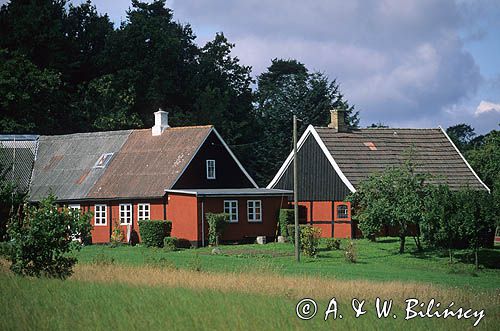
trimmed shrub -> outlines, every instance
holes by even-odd
[[[220,237],[222,236],[223,232],[229,221],[228,214],[224,213],[220,213],[216,214],[212,213],[207,213],[206,216],[209,229],[208,228],[209,241],[209,245],[213,245],[218,246]]]
[[[317,253],[317,249],[319,245],[321,233],[321,229],[311,226],[305,226],[300,229],[300,233],[301,249],[303,253],[307,256],[311,257],[315,257]]]
[[[280,209],[279,212],[279,217],[278,219],[280,231],[281,236],[286,237],[288,237],[288,230],[287,226],[289,225],[293,225],[294,223],[294,210],[292,209]]]
[[[142,220],[138,222],[141,239],[144,245],[148,247],[163,247],[165,237],[170,236],[171,231],[172,227],[172,222],[165,220]]]
[[[339,250],[341,246],[341,242],[339,239],[331,238],[326,238],[325,240],[326,244],[326,248],[329,250]]]
[[[172,251],[176,250],[178,248],[179,240],[175,237],[165,237],[164,240],[164,249]]]

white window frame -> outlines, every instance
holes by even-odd
[[[139,203],[138,206],[138,220],[150,220],[150,204],[148,203]],[[142,216],[141,214],[142,212]]]
[[[206,161],[206,178],[209,179],[216,179],[216,165],[215,160],[211,159],[207,160]],[[210,172],[213,171],[213,173]]]
[[[80,210],[81,208],[80,204],[69,204],[68,207],[68,209],[73,210]]]
[[[97,226],[106,226],[107,224],[107,205],[105,204],[95,204],[94,207],[94,225]]]
[[[248,200],[247,203],[247,210],[248,222],[262,222],[262,201],[260,200]],[[259,210],[258,214],[256,211],[257,207]]]
[[[229,223],[238,223],[238,218],[239,220],[238,213],[238,200],[224,200],[224,213],[228,214],[229,218]],[[232,212],[235,211],[235,213]]]
[[[131,225],[133,220],[133,208],[132,204],[128,203],[123,203],[125,204],[119,204],[119,213],[120,225]]]

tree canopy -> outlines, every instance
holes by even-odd
[[[358,115],[343,97],[337,82],[318,72],[309,72],[305,65],[295,60],[274,59],[267,71],[259,76],[255,87],[251,67],[244,65],[232,53],[234,46],[221,31],[204,45],[196,44],[196,36],[189,24],[182,24],[175,20],[173,12],[163,0],[148,2],[132,0],[125,20],[116,29],[106,14],[100,14],[90,0],[77,5],[61,0],[43,0],[35,1],[13,0],[0,7],[0,132],[8,133],[58,134],[151,127],[154,120],[152,113],[159,108],[169,112],[169,120],[172,126],[213,124],[261,185],[267,184],[277,167],[291,147],[291,118],[294,113],[301,119],[301,132],[308,124],[325,125],[328,121],[328,111],[334,107],[348,110],[350,123],[355,126],[358,122]]]

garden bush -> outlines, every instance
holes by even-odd
[[[179,240],[175,237],[165,237],[164,240],[164,249],[172,251],[176,250],[179,246]]]
[[[294,210],[292,209],[280,209],[279,212],[279,216],[278,221],[279,223],[280,235],[284,237],[288,237],[288,230],[287,226],[289,225],[293,225],[294,223]]]
[[[164,242],[164,238],[170,236],[172,228],[172,222],[165,220],[142,220],[138,222],[139,226],[139,230],[142,242],[145,246],[150,247],[163,247]]]
[[[293,243],[295,242],[295,225],[293,224],[289,224],[291,225],[287,225],[287,231],[288,235],[287,240]],[[299,226],[300,232],[301,232],[303,228],[309,226],[304,224],[299,224]]]
[[[317,247],[318,249],[321,233],[321,229],[311,226],[305,226],[300,229],[300,235],[301,249],[303,253],[307,256],[311,257],[315,257],[317,253]]]
[[[212,213],[207,213],[206,216],[209,229],[208,228],[209,241],[209,245],[213,245],[217,246],[219,244],[219,240],[223,233],[225,228],[228,223],[228,214],[224,213],[220,213],[216,214]]]
[[[116,247],[122,244],[125,237],[124,233],[118,220],[115,220],[110,240],[111,247]]]
[[[341,246],[341,242],[339,239],[333,238],[327,238],[326,240],[325,238],[326,244],[326,248],[329,250],[339,250]]]
[[[40,201],[38,206],[27,205],[22,218],[12,218],[9,223],[8,234],[11,239],[12,248],[9,259],[12,263],[11,270],[18,275],[39,277],[44,276],[64,279],[72,274],[72,268],[77,261],[74,256],[69,255],[72,251],[80,249],[82,243],[72,240],[88,237],[92,226],[90,222],[92,215],[73,212],[66,208],[61,209],[55,204],[56,198],[52,195]]]

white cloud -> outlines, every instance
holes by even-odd
[[[500,114],[500,104],[486,101],[485,102],[484,100],[480,102],[475,111],[475,116],[479,116],[486,113],[494,113],[496,112]]]
[[[345,1],[319,0],[312,2],[277,0],[260,1],[184,0],[173,2],[174,16],[182,22],[191,22],[195,31],[203,31],[203,38],[207,38],[207,27],[211,27],[212,33],[223,31],[230,41],[236,44],[234,52],[244,64],[252,66],[254,75],[258,75],[266,69],[273,58],[294,58],[306,64],[309,69],[321,71],[338,80],[347,99],[361,111],[362,126],[381,121],[389,125],[408,122],[410,126],[428,123],[435,127],[445,114],[444,110],[474,95],[483,80],[480,71],[471,54],[465,51],[458,30],[464,24],[459,4],[453,0],[432,1],[416,0],[401,1],[397,0],[372,1],[360,0]]]

